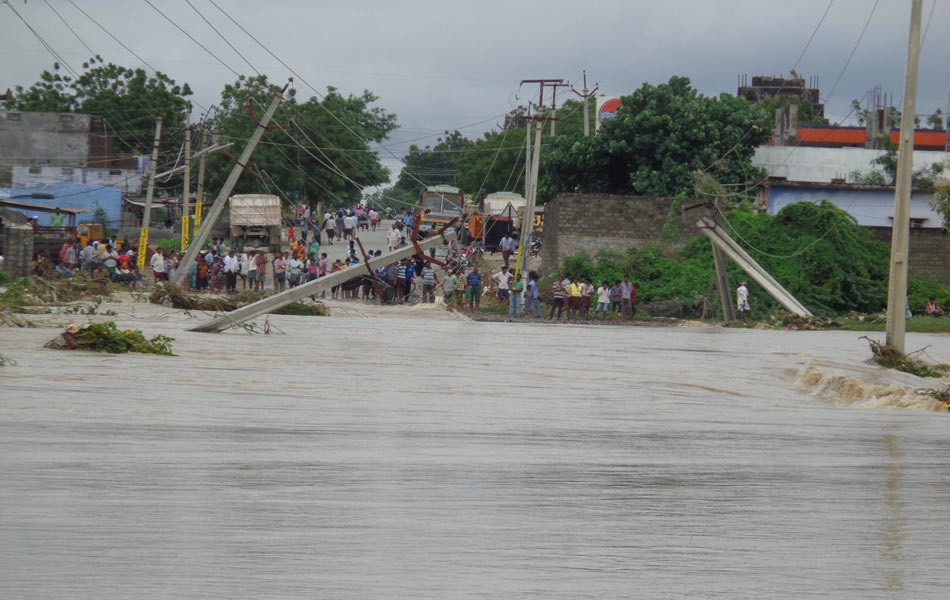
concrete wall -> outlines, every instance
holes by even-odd
[[[934,280],[944,284],[950,285],[950,236],[944,229],[928,229],[915,227],[910,229],[908,267],[910,277],[920,277]],[[874,233],[875,238],[888,244],[891,244],[892,228],[871,228]]]
[[[672,213],[676,227],[681,235],[677,238],[680,242],[698,234],[695,224],[703,215],[702,211],[691,211],[684,214],[680,210],[672,211],[674,200],[670,198],[650,198],[601,194],[561,194],[545,205],[542,262],[544,270],[555,267],[564,255],[584,250],[593,255],[602,248],[624,250],[630,247],[638,247],[657,242]]]
[[[33,251],[33,230],[31,225],[17,225],[6,223],[2,229],[4,258],[3,267],[4,271],[16,278],[25,277],[30,274]]]
[[[760,146],[756,150],[753,160],[755,165],[766,169],[770,177],[783,177],[790,181],[830,183],[834,179],[844,179],[849,182],[850,173],[857,170],[864,173],[874,170],[881,171],[880,167],[872,166],[871,161],[883,155],[886,151],[860,148],[831,148]],[[929,151],[914,151],[914,170],[923,168],[948,160],[948,154],[944,152]]]
[[[90,152],[90,139],[91,119],[90,115],[31,112],[0,111],[0,163],[10,165],[23,165],[80,166],[86,165]]]

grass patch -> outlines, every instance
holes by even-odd
[[[906,331],[912,333],[950,333],[950,317],[915,317],[907,320],[906,325]],[[886,322],[882,322],[866,320],[862,321],[848,317],[837,319],[843,329],[858,331],[870,331],[877,332],[886,330]]]

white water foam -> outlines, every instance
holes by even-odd
[[[948,408],[945,404],[928,395],[918,392],[928,387],[937,388],[946,383],[932,382],[921,379],[921,385],[916,387],[894,384],[873,383],[851,375],[825,370],[812,365],[799,371],[796,384],[799,389],[834,405],[842,407],[871,408],[898,408],[924,410],[936,412],[947,412]]]

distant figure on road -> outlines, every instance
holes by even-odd
[[[737,289],[737,307],[740,318],[747,318],[751,310],[748,295],[749,297],[749,290],[748,292],[747,282],[743,281]]]

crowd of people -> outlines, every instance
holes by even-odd
[[[84,245],[78,240],[63,244],[57,257],[50,256],[44,251],[39,252],[32,263],[31,274],[42,277],[57,276],[71,277],[75,273],[84,272],[95,280],[127,284],[134,288],[141,278],[136,262],[137,256],[127,236],[120,242],[114,237],[99,241],[90,240]]]

